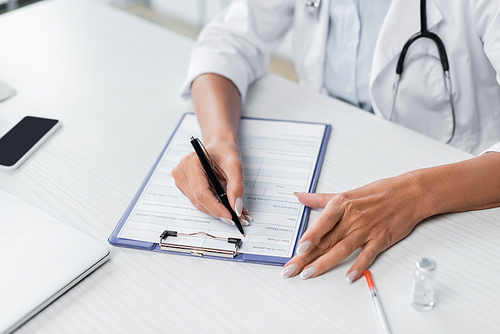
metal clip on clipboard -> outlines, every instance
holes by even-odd
[[[178,252],[189,253],[192,255],[201,257],[205,255],[222,257],[233,258],[238,255],[238,251],[242,243],[241,239],[237,238],[231,238],[219,237],[209,234],[205,232],[185,233],[181,233],[176,231],[166,230],[159,236],[159,244],[162,250]],[[204,235],[216,239],[226,241],[231,244],[235,245],[234,251],[221,249],[202,247],[192,246],[173,244],[166,242],[167,237],[188,236],[193,236],[196,235]]]

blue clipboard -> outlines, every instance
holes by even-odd
[[[128,239],[118,238],[119,233],[132,212],[137,202],[141,196],[161,159],[182,122],[187,115],[194,115],[194,113],[185,113],[179,122],[176,128],[163,149],[155,163],[150,170],[110,236],[107,241],[112,245],[115,246],[172,254],[191,256],[190,254],[186,253],[162,250],[159,243],[154,243]],[[325,126],[325,129],[314,171],[312,181],[308,192],[314,192],[317,184],[331,131],[331,125],[322,123],[305,122],[257,118],[242,117],[242,119],[265,120],[295,123],[314,124],[320,124]],[[204,258],[233,261],[254,263],[272,265],[282,266],[288,262],[290,258],[241,253],[233,258],[205,255]],[[301,219],[297,238],[293,253],[294,255],[298,243],[306,228],[310,210],[310,208],[305,207]]]

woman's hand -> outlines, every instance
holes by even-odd
[[[214,164],[215,171],[223,187],[226,187],[228,199],[233,209],[240,218],[241,225],[248,225],[252,219],[244,208],[242,199],[244,191],[243,174],[243,166],[238,145],[237,131],[241,114],[241,99],[238,89],[228,78],[212,73],[205,73],[196,78],[192,84],[192,96],[199,124],[203,134],[205,146]],[[229,212],[216,197],[216,193],[195,153],[191,153],[181,159],[180,163],[171,171],[176,185],[198,210],[221,219],[223,222],[234,225]]]
[[[200,211],[218,218],[228,224],[234,225],[229,212],[224,206],[216,197],[216,193],[214,188],[210,182],[196,154],[194,152],[182,158],[179,164],[172,171],[172,175],[175,181],[175,185],[191,202],[196,208]],[[248,225],[251,218],[243,207],[243,202],[242,200],[244,191],[243,174],[243,166],[238,146],[236,142],[218,140],[214,140],[207,145],[206,148],[214,165],[217,176],[223,187],[227,187],[227,194],[229,202],[236,213],[240,218],[241,225]]]
[[[339,194],[316,194],[298,193],[298,198],[303,204],[314,209],[324,208],[323,212],[316,222],[302,237],[295,256],[286,265],[281,274],[286,278],[300,274],[302,278],[310,278],[318,276],[336,265],[346,258],[359,247],[363,248],[356,261],[347,272],[347,281],[352,282],[358,279],[380,253],[407,236],[418,223],[428,217],[438,214],[486,209],[500,206],[500,153],[494,152],[460,162],[417,170],[394,177],[374,182],[363,187]]]
[[[312,227],[308,229],[301,239],[297,251],[297,255],[288,262],[282,272],[284,278],[292,277],[300,274],[302,278],[312,278],[322,274],[339,263],[346,258],[359,247],[363,248],[356,261],[349,270],[346,278],[349,283],[358,279],[380,253],[408,235],[419,221],[427,217],[419,202],[420,196],[423,192],[417,181],[409,174],[404,174],[399,176],[377,181],[357,189],[338,194],[318,194],[300,193],[296,194],[301,203],[313,209],[325,209]]]

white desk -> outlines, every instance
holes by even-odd
[[[0,77],[18,90],[16,96],[0,104],[0,133],[4,133],[26,114],[59,118],[64,126],[14,174],[0,173],[0,186],[96,238],[105,242],[183,113],[193,110],[179,101],[178,92],[186,72],[192,41],[116,9],[86,1],[46,1],[0,16]],[[55,302],[20,329],[17,333],[71,333],[75,332],[128,333],[181,332],[198,333],[378,333],[379,329],[370,295],[364,278],[349,286],[345,281],[345,272],[353,262],[353,257],[321,277],[306,281],[296,278],[284,281],[280,276],[281,267],[237,263],[116,248],[112,248],[112,260]],[[371,269],[394,333],[491,333],[498,330],[500,302],[500,210],[495,210],[441,216],[419,225],[411,235],[381,255]],[[304,91],[291,82],[270,74],[252,86],[243,112],[247,116],[330,122],[333,128],[317,191],[342,191],[412,169],[466,159],[471,156],[327,97]],[[423,314],[412,309],[409,300],[414,263],[420,256],[429,256],[438,262],[437,305],[432,312]]]

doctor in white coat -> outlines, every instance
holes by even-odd
[[[360,247],[364,248],[346,275],[348,283],[358,279],[378,254],[406,236],[420,221],[435,214],[483,209],[500,206],[500,87],[500,0],[426,0],[426,28],[441,39],[445,47],[449,63],[449,80],[446,85],[437,45],[429,38],[421,38],[408,48],[397,92],[393,90],[398,59],[407,40],[421,29],[420,0],[392,0],[376,40],[369,78],[369,93],[372,109],[375,114],[479,156],[464,162],[413,171],[339,194],[296,194],[301,202],[308,207],[325,209],[315,225],[302,236],[296,255],[283,269],[282,276],[286,278],[300,274],[302,278],[313,278],[333,267]],[[251,218],[242,205],[243,185],[243,169],[236,134],[248,86],[267,71],[271,52],[280,42],[290,28],[294,27],[294,62],[300,85],[307,89],[325,93],[325,55],[331,14],[329,10],[331,0],[309,0],[310,5],[320,5],[317,10],[306,10],[306,0],[236,0],[202,31],[193,51],[187,78],[182,91],[183,97],[192,97],[207,149],[227,184],[228,198],[245,225]],[[198,209],[231,224],[231,215],[216,199],[195,155],[187,155],[172,173],[178,187]]]

